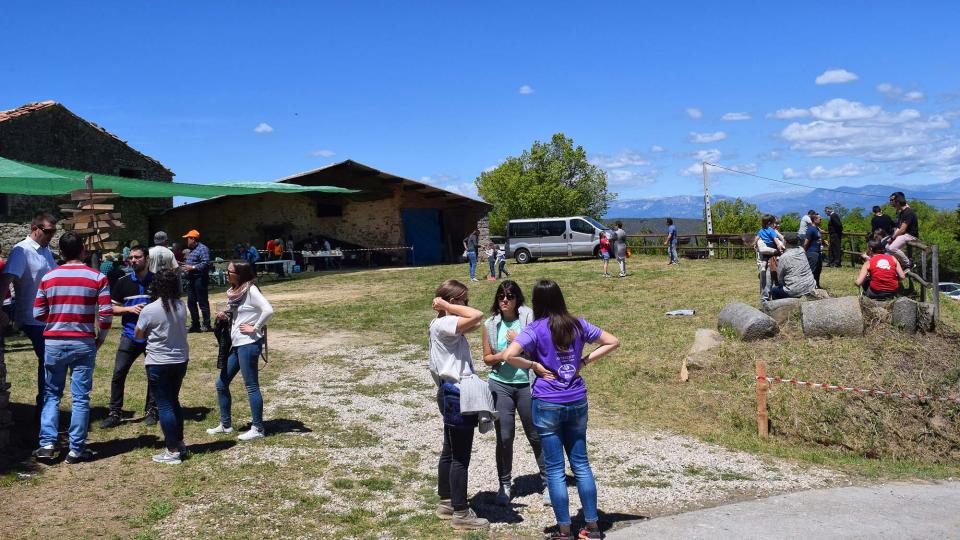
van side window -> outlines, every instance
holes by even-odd
[[[566,222],[564,221],[542,221],[540,224],[541,237],[559,236],[564,235],[567,229]]]
[[[589,234],[595,233],[595,228],[591,225],[585,221],[580,219],[572,219],[570,223],[571,229],[575,232]]]
[[[537,222],[523,222],[519,223],[509,223],[509,236],[512,238],[522,238],[539,237],[539,231]]]

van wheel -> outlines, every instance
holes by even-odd
[[[599,258],[600,256],[600,247],[599,245],[595,247],[593,251],[593,257],[595,258]]]
[[[525,264],[531,261],[531,256],[529,251],[525,249],[519,249],[515,254],[515,259],[518,264]]]

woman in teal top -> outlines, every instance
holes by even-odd
[[[533,376],[525,369],[517,368],[499,360],[497,354],[508,346],[526,325],[533,321],[533,311],[524,304],[524,298],[518,283],[506,279],[498,287],[491,310],[492,316],[484,322],[482,340],[484,362],[492,368],[487,378],[499,418],[495,422],[497,443],[496,448],[496,460],[500,486],[496,499],[497,504],[507,506],[511,498],[513,447],[515,435],[515,415],[519,414],[524,431],[534,453],[540,472],[542,486],[546,486],[540,441],[532,417],[531,385]],[[544,500],[549,501],[549,496],[545,490]]]

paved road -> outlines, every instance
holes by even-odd
[[[729,539],[815,538],[819,539],[884,538],[898,539],[960,538],[960,482],[933,483],[893,483],[867,487],[856,486],[799,492],[658,518],[607,533],[607,540],[621,540],[642,538]]]

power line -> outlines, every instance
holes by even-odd
[[[874,199],[882,198],[883,199],[887,198],[889,194],[884,195],[872,194],[821,187],[816,187],[808,185],[776,179],[734,169],[722,166],[709,162],[703,162],[707,165],[728,171],[769,181],[799,187],[807,188],[813,190],[821,190],[851,195]],[[923,201],[960,201],[960,195],[955,197],[941,198],[924,198]]]

